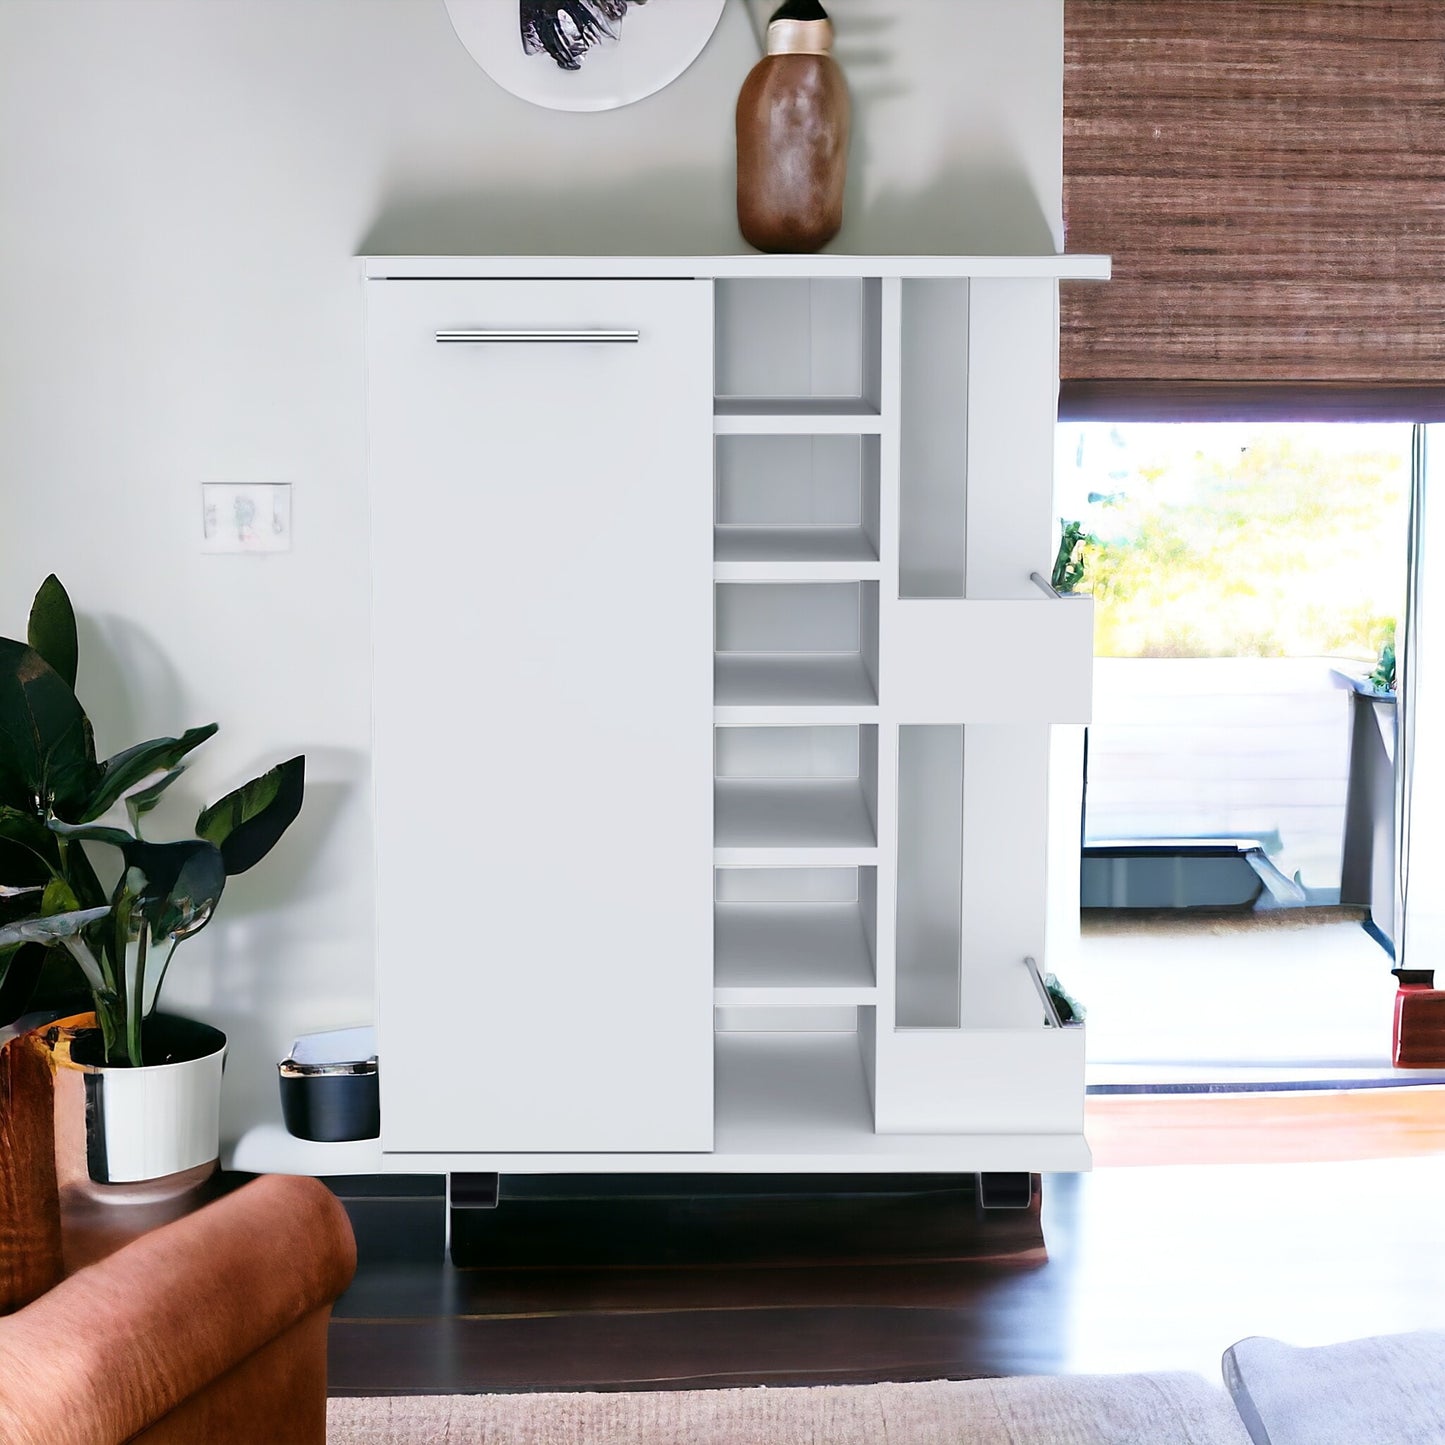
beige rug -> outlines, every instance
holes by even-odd
[[[659,1392],[420,1396],[331,1399],[327,1445],[1251,1445],[1226,1390],[1190,1374],[1034,1377],[959,1382]]]

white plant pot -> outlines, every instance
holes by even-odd
[[[220,1090],[227,1045],[225,1033],[208,1025],[165,1015],[154,1015],[147,1021],[143,1047],[153,1056],[168,1060],[132,1068],[99,1063],[98,1035],[88,1030],[77,1036],[70,1049],[70,1064],[84,1075],[86,1150],[89,1177],[98,1184],[124,1184],[156,1180],[214,1163],[218,1159]]]

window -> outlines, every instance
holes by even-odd
[[[1371,674],[1404,599],[1411,428],[1404,424],[1084,422],[1060,425],[1056,468],[1062,517],[1082,520],[1088,533],[1084,587],[1096,596],[1096,698],[1091,734],[1086,840],[1253,839],[1310,903],[1338,902],[1349,757],[1349,696],[1343,677]]]

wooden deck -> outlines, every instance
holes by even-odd
[[[1089,1096],[1086,1108],[1086,1130],[1098,1169],[1116,1166],[1274,1164],[1410,1158],[1445,1154],[1445,1088],[1399,1086],[1338,1091]]]

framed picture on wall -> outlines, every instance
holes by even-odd
[[[722,14],[724,0],[445,0],[457,36],[483,70],[504,89],[533,103],[560,110],[597,111],[624,106],[659,91],[681,75],[705,48]]]

